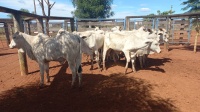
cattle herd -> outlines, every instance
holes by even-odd
[[[140,66],[143,67],[148,54],[156,53],[160,53],[161,51],[159,44],[163,42],[168,42],[168,35],[165,29],[159,28],[161,29],[145,29],[145,27],[140,27],[139,29],[130,31],[122,31],[119,26],[111,28],[111,31],[103,31],[97,27],[93,30],[81,32],[77,32],[75,31],[71,33],[63,29],[60,29],[55,37],[50,37],[44,34],[40,33],[36,36],[32,36],[21,32],[16,32],[13,36],[13,38],[9,46],[11,48],[17,48],[21,52],[26,52],[29,58],[36,61],[39,65],[40,71],[40,87],[44,86],[44,71],[46,72],[47,78],[46,78],[48,83],[50,81],[49,74],[49,61],[57,61],[62,64],[67,60],[69,66],[72,72],[72,87],[74,87],[75,81],[77,74],[78,74],[79,87],[81,87],[82,79],[82,66],[81,68],[82,53],[86,54],[90,56],[91,62],[91,69],[93,69],[93,60],[95,60],[98,65],[98,68],[101,69],[106,70],[106,61],[107,57],[117,56],[119,60],[119,54],[123,53],[126,59],[126,64],[124,73],[126,74],[128,67],[128,63],[131,62],[133,72],[135,72],[135,65],[136,57],[140,57]],[[103,65],[103,68],[101,68],[101,60]],[[114,58],[116,62],[116,58]]]

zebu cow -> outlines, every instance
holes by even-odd
[[[147,34],[146,37],[137,37],[137,36],[133,34],[134,35],[123,35],[118,33],[114,33],[108,32],[105,35],[104,45],[103,56],[103,68],[105,71],[105,59],[107,51],[107,50],[111,48],[112,49],[118,51],[122,51],[125,55],[126,59],[125,74],[126,74],[128,67],[128,63],[130,62],[131,58],[134,58],[136,55],[137,50],[147,47],[154,51],[158,53],[161,51],[159,45],[158,41],[154,40],[156,39],[151,39],[147,38],[148,36]],[[135,73],[135,68],[136,67],[132,66],[132,69]],[[131,55],[132,52],[132,57],[129,55]],[[153,47],[150,47],[151,46]]]
[[[135,30],[129,31],[121,31],[117,28],[119,27],[116,27],[112,28],[114,32],[124,35],[131,35],[133,34],[139,37],[145,37],[143,36],[148,35],[148,38],[151,38],[156,40],[160,42],[160,43],[164,42],[168,42],[169,35],[167,33],[165,29],[161,28],[160,28],[157,30],[146,29],[143,25],[142,27],[141,27],[137,30],[133,29]],[[141,49],[137,50],[136,55],[139,59],[140,65],[142,69],[145,65],[147,57],[148,54],[152,54],[155,52],[149,51],[150,50],[146,48],[148,47]],[[134,61],[133,59],[132,61]]]
[[[93,60],[93,50],[91,49],[83,39],[83,37],[82,39],[79,35],[75,35],[78,36],[82,44],[81,45],[82,54],[83,53],[88,55],[92,58],[90,59]],[[68,35],[69,32],[65,30],[62,28],[61,28],[58,32],[56,36],[57,37],[64,33],[67,33]],[[66,60],[64,59],[60,59],[60,62],[61,64],[65,62]],[[91,61],[91,65],[93,65],[93,61],[92,61]]]
[[[156,41],[159,41],[159,43],[163,43],[163,42],[167,43],[168,41],[169,36],[166,30],[162,28],[160,28],[157,30],[147,29],[147,31],[141,30],[140,31],[141,34],[146,33],[150,33],[148,34],[152,37],[151,38],[158,40]],[[143,68],[147,65],[146,64],[147,57],[150,53],[151,54],[155,53],[151,51],[149,53],[148,49],[141,49],[136,52],[138,59],[139,57],[140,67]]]
[[[55,38],[50,38],[47,36],[43,34],[39,34],[35,36],[33,36],[20,32],[16,32],[13,36],[13,38],[9,46],[11,48],[16,48],[20,49],[24,52],[26,52],[30,59],[34,60],[39,64],[40,72],[40,86],[44,86],[44,69],[46,72],[47,78],[47,82],[51,81],[50,80],[49,73],[49,62],[52,61],[60,61],[60,59],[66,59],[72,72],[72,88],[74,85],[75,81],[77,73],[78,73],[79,79],[79,87],[81,87],[82,79],[81,54],[81,42],[79,37],[71,34],[69,33],[65,33],[61,34]]]
[[[112,28],[111,29],[112,32],[117,32],[122,30],[123,29],[119,26],[116,26]]]
[[[102,30],[97,29],[99,28],[95,28],[95,30],[82,32],[74,32],[74,34],[76,34],[83,38],[84,40],[87,44],[93,51],[95,55],[96,61],[99,69],[100,67],[100,55],[99,50],[103,48],[104,38],[104,31]],[[93,57],[91,60],[92,64],[91,65],[91,69],[93,69]]]

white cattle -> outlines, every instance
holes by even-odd
[[[123,29],[119,26],[116,26],[112,28],[111,29],[112,32],[117,32],[122,30]]]
[[[114,33],[108,32],[105,35],[104,45],[103,56],[103,69],[105,69],[105,59],[107,51],[107,50],[111,48],[112,49],[117,51],[121,51],[125,54],[126,60],[125,73],[125,75],[128,68],[128,63],[130,62],[131,58],[134,58],[136,55],[137,50],[148,47],[149,48],[155,52],[159,53],[160,51],[159,42],[154,39],[150,39],[146,37],[150,36],[146,34],[146,36],[144,35],[143,37],[139,37],[133,34],[131,35],[123,35],[118,33]],[[135,67],[133,66],[132,65],[132,70],[135,71]],[[131,56],[130,52],[131,54],[132,52],[132,57]],[[134,66],[134,62],[132,62],[133,64]],[[153,47],[150,47],[151,46]]]
[[[155,39],[161,43],[164,42],[168,42],[168,37],[169,37],[165,29],[161,28],[160,28],[157,30],[146,29],[143,25],[142,28],[141,26],[138,30],[126,31],[122,31],[116,30],[115,32],[125,35],[131,35],[133,34],[139,37],[145,37],[143,36],[148,35],[148,39],[149,38]],[[139,61],[140,61],[141,68],[143,68],[144,64],[148,54],[152,54],[155,53],[151,51],[150,53],[147,48],[142,48],[144,49],[140,49],[136,52],[136,56],[139,57]],[[134,61],[133,59],[132,61]]]
[[[161,43],[166,42],[167,44],[169,36],[166,30],[162,28],[157,29],[159,30],[154,30],[148,29],[146,30],[150,33],[148,34],[151,35],[151,38],[155,39]],[[150,51],[149,53],[148,49],[141,49],[136,52],[138,59],[139,57],[140,66],[141,68],[145,68],[143,67],[146,66],[146,61],[147,57],[149,54],[153,54],[155,52]]]
[[[9,46],[11,48],[17,48],[22,50],[20,51],[26,52],[29,57],[33,60],[34,60],[39,64],[40,72],[40,86],[44,86],[44,69],[46,72],[47,78],[47,82],[51,81],[50,80],[49,73],[49,62],[52,61],[60,61],[60,59],[66,59],[72,72],[72,88],[74,85],[75,81],[77,73],[78,73],[79,79],[79,87],[81,87],[82,79],[82,71],[81,62],[82,58],[81,51],[81,41],[79,37],[71,34],[69,33],[62,33],[58,36],[54,38],[48,38],[50,37],[43,35],[45,34],[39,34],[35,36],[33,36],[20,32],[16,32],[13,36],[13,38]]]
[[[90,59],[93,60],[93,50],[90,48],[89,47],[87,43],[83,40],[84,39],[79,36],[79,35],[75,35],[78,36],[81,41],[82,44],[81,45],[82,54],[83,53],[88,55],[92,58]],[[61,35],[63,33],[70,33],[62,28],[58,31],[58,32],[56,36],[57,37]],[[64,63],[66,60],[65,59],[61,60],[60,58],[60,63]],[[93,65],[93,61],[92,60],[91,62],[92,67]],[[73,35],[74,35],[74,34],[73,33]]]
[[[76,32],[74,33],[80,35],[80,37],[82,37],[87,44],[93,51],[95,55],[96,61],[99,69],[100,67],[100,55],[99,50],[103,48],[104,38],[104,32],[105,31],[101,30],[96,29],[96,30],[81,32]],[[91,59],[92,64],[91,65],[91,69],[93,69],[93,60]]]

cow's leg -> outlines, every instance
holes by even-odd
[[[147,54],[144,54],[143,57],[143,66],[144,68],[147,67]]]
[[[91,62],[91,66],[90,70],[93,70],[93,63],[94,59],[93,52],[90,56]]]
[[[144,67],[144,62],[143,64],[144,60],[144,56],[143,58],[144,55],[140,56],[138,56],[141,69],[145,68]]]
[[[49,71],[49,62],[47,62],[44,64],[44,68],[46,72],[46,82],[50,82]]]
[[[82,85],[82,69],[81,62],[82,58],[81,55],[77,57],[79,58],[76,59],[76,69],[78,74],[79,84],[79,89]]]
[[[95,50],[95,51],[96,60],[97,64],[99,70],[100,68],[99,55],[99,51],[97,50]]]
[[[73,89],[75,83],[76,77],[76,72],[77,74],[76,70],[77,71],[76,67],[75,62],[74,60],[68,60],[68,62],[70,69],[72,73],[72,84],[71,85]]]
[[[136,62],[136,56],[131,56],[131,60],[132,70],[134,72],[136,72],[135,66]]]
[[[106,45],[104,43],[103,54],[103,70],[106,70],[105,63],[106,54],[108,49]]]
[[[79,88],[82,87],[82,68],[80,64],[78,67],[78,71],[79,83]]]
[[[40,73],[40,86],[41,88],[44,84],[44,63],[39,63]]]
[[[126,59],[125,74],[126,75],[128,67],[128,65],[130,61],[130,52],[128,51],[123,51],[125,55]]]

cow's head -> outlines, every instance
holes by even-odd
[[[116,27],[111,28],[111,31],[121,31],[123,29],[119,26],[114,26]]]
[[[22,40],[23,39],[21,33],[19,32],[15,32],[17,33],[13,34],[13,37],[9,45],[10,48],[20,48],[20,45],[24,44]]]
[[[101,28],[96,26],[94,30],[95,31],[101,30],[99,29]]]
[[[158,45],[160,45],[159,41],[155,40],[154,39],[150,45],[150,47],[149,47],[151,51],[158,53],[162,52],[161,51],[160,46]]]
[[[60,36],[61,35],[64,33],[69,33],[69,32],[62,28],[60,29],[59,30],[56,36]]]
[[[169,40],[168,41],[169,36],[166,30],[167,29],[161,28],[159,28],[158,33],[160,36],[160,41],[168,42]]]

